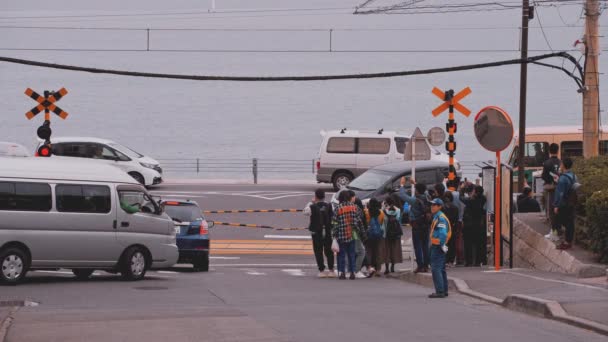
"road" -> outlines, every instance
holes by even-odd
[[[22,307],[16,312],[6,338],[8,342],[136,341],[371,341],[379,339],[386,341],[422,340],[427,341],[605,341],[605,336],[556,322],[519,313],[454,293],[447,299],[428,299],[430,289],[397,280],[382,278],[357,280],[317,279],[312,256],[278,252],[271,254],[232,254],[228,252],[214,255],[209,273],[196,273],[183,264],[169,270],[150,272],[145,280],[138,282],[125,282],[115,275],[99,271],[88,281],[76,281],[66,269],[55,272],[32,272],[23,285],[0,288],[0,300],[20,299],[35,302],[38,306]],[[312,188],[228,186],[163,186],[155,190],[156,194],[192,196],[205,210],[301,208],[309,199]],[[238,220],[276,226],[304,226],[306,221],[301,214],[260,214],[228,214],[226,220]],[[248,240],[259,243],[277,232],[262,229],[218,227],[213,229],[213,241],[232,240]],[[305,236],[305,231],[288,231],[280,233],[290,237]]]

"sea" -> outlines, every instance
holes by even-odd
[[[493,10],[489,7],[473,11],[445,13],[438,5],[462,1],[425,1],[432,13],[353,14],[365,0],[207,0],[139,0],[123,1],[33,0],[29,1],[3,1],[0,5],[0,56],[93,68],[190,75],[239,76],[301,76],[403,71],[466,65],[519,58],[521,9]],[[248,160],[312,160],[317,156],[321,140],[320,131],[335,129],[393,130],[412,132],[418,126],[425,132],[436,126],[445,128],[447,113],[434,117],[430,112],[442,102],[431,92],[433,87],[458,91],[469,86],[473,92],[460,102],[473,112],[469,117],[457,113],[457,158],[469,165],[494,159],[494,154],[483,149],[473,135],[474,114],[487,105],[499,106],[511,115],[516,131],[519,123],[520,66],[516,65],[466,71],[391,78],[297,82],[254,82],[198,81],[132,77],[69,71],[0,62],[0,141],[13,141],[35,150],[37,127],[43,122],[42,114],[30,121],[23,115],[36,104],[23,93],[28,87],[41,92],[65,87],[69,93],[56,104],[70,114],[66,120],[52,116],[53,136],[91,136],[111,139],[160,160],[194,160],[211,165],[221,159]],[[530,64],[528,68],[527,126],[580,125],[582,121],[582,101],[576,82],[561,70]],[[582,2],[536,6],[535,17],[530,23],[530,56],[566,50],[583,63],[580,46],[573,46],[584,34]],[[250,178],[250,169],[230,173],[219,170],[197,174],[194,169],[174,171],[172,177],[201,178]],[[294,179],[313,179],[311,167],[303,164],[301,173],[270,172],[260,177]],[[605,15],[601,18],[600,73],[608,61],[605,46],[608,20]],[[368,1],[359,11],[400,4],[400,0]],[[574,68],[570,62],[557,58],[544,61],[572,72]],[[600,100],[607,97],[606,87],[601,87]],[[608,122],[605,111],[601,113],[603,123]],[[600,85],[608,80],[602,73]]]

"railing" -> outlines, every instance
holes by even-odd
[[[164,172],[175,173],[230,173],[237,174],[252,173],[254,184],[258,184],[258,176],[262,173],[270,173],[309,174],[315,174],[316,170],[315,165],[317,160],[313,159],[260,159],[256,158],[248,159],[240,159],[236,158],[228,159],[206,158],[176,159],[162,159],[158,159]]]
[[[316,174],[316,159],[276,159],[254,158],[249,159],[241,158],[191,158],[187,159],[169,158],[158,159],[164,171],[168,173],[211,173],[222,174],[227,173],[235,175],[239,175],[248,174],[252,175],[254,184],[258,184],[258,179],[261,174],[291,174],[312,175]],[[465,161],[461,161],[460,164],[463,177],[473,180],[478,178],[481,171],[481,167],[485,166],[485,162]]]

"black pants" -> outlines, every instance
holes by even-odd
[[[465,227],[463,231],[464,248],[465,256],[465,265],[468,266],[474,265],[487,264],[486,246],[485,231],[483,227],[475,226],[471,226],[469,227]]]
[[[332,240],[330,235],[328,232],[324,237],[322,233],[313,233],[312,236],[313,248],[318,268],[321,272],[325,270],[324,255],[327,259],[327,266],[329,270],[334,270],[334,255],[331,249]]]
[[[573,208],[563,207],[559,209],[556,221],[558,229],[564,226],[565,228],[565,239],[568,244],[573,242],[575,226],[575,214]]]

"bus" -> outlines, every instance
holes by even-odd
[[[532,186],[532,173],[538,170],[542,170],[543,164],[549,157],[549,146],[553,143],[559,144],[559,158],[562,160],[567,157],[583,157],[583,135],[581,126],[548,126],[544,127],[535,127],[527,128],[525,140],[526,141],[524,161],[526,181]],[[517,135],[514,139],[513,148],[509,156],[509,165],[514,168],[514,188],[517,189],[517,173],[518,145],[519,141]],[[600,126],[600,132],[599,151],[600,155],[608,155],[608,126]]]

